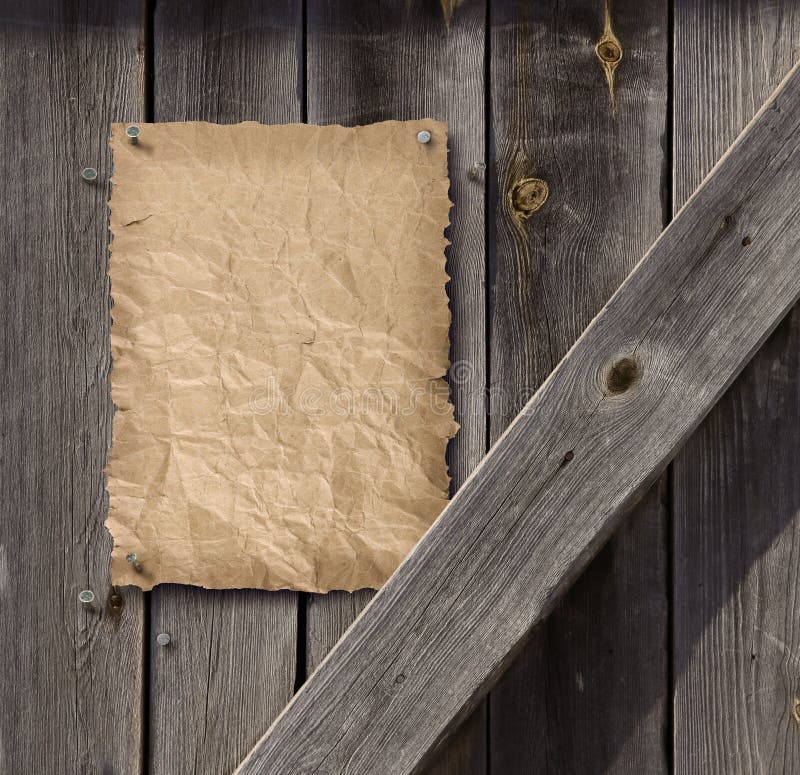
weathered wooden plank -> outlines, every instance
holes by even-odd
[[[110,122],[141,116],[143,63],[137,46],[141,35],[139,2],[94,0],[87,2],[3,2],[0,11],[0,102],[3,118],[0,238],[3,248],[0,260],[0,349],[0,471],[0,583],[3,619],[0,637],[4,668],[0,673],[0,770],[9,773],[139,773],[142,732],[142,666],[143,597],[137,590],[121,589],[113,598],[108,575],[111,541],[103,525],[106,511],[103,470],[110,441],[112,409],[107,380],[109,369],[109,288],[107,280],[107,202],[109,194],[110,158],[107,142]],[[90,588],[96,597],[91,609],[81,609],[77,593]],[[96,183],[82,181],[81,169],[90,166],[99,170]]]
[[[800,295],[800,234],[795,227],[800,207],[800,68],[795,69],[660,237],[465,484],[409,557],[381,590],[239,768],[240,773],[329,771],[407,773],[418,767],[500,673],[535,624],[545,616],[717,400]]]
[[[295,682],[297,638],[297,594],[284,592],[212,591],[173,585],[156,588],[152,594],[151,648],[151,772],[156,773],[229,773],[292,695]],[[250,119],[274,124],[302,120],[302,12],[300,0],[287,0],[266,4],[245,0],[233,2],[158,0],[154,21],[155,61],[154,104],[156,121],[205,120],[226,124]],[[168,647],[157,646],[156,637],[162,631],[172,636]]]
[[[662,182],[665,155],[661,144],[666,133],[668,20],[666,3],[616,0],[608,11],[596,0],[521,4],[507,0],[491,6],[491,90],[494,155],[491,166],[495,226],[490,247],[491,438],[496,441],[660,233],[663,225]],[[491,771],[506,774],[559,772],[665,772],[668,681],[667,563],[666,518],[656,487],[600,553],[559,606],[536,631],[531,641],[490,695]],[[527,217],[514,208],[512,198],[532,178],[549,186],[547,202]],[[613,103],[607,75],[614,62]]]
[[[735,383],[676,459],[674,470],[674,623],[674,757],[676,772],[731,773],[800,772],[800,708],[797,678],[800,665],[800,610],[796,596],[800,578],[800,313],[796,307]],[[674,144],[676,204],[681,204],[712,163],[797,59],[800,36],[800,9],[794,1],[721,4],[708,1],[675,4]]]
[[[448,270],[452,277],[449,290],[453,315],[450,381],[460,430],[450,446],[449,461],[455,491],[487,451],[484,394],[485,385],[484,124],[484,46],[486,9],[483,0],[470,0],[453,9],[448,21],[438,4],[420,1],[409,3],[339,0],[332,2],[310,1],[308,7],[308,119],[310,123],[362,124],[388,119],[435,118],[449,122],[451,198],[455,203],[449,230]],[[307,596],[307,669],[310,674],[373,595],[368,591]],[[481,708],[443,752],[433,769],[438,772],[483,773],[485,765],[485,713]]]

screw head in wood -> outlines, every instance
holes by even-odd
[[[431,140],[431,133],[426,130],[421,130],[417,135],[417,139],[420,143],[425,144],[429,143]]]
[[[95,596],[92,590],[86,590],[79,591],[78,599],[81,604],[86,608],[91,607],[95,599]]]
[[[165,632],[157,634],[156,641],[159,646],[164,647],[170,644],[171,640],[171,636]]]
[[[141,572],[142,568],[142,565],[140,561],[138,561],[136,553],[130,553],[126,555],[126,561],[132,565],[137,572]]]
[[[95,182],[98,176],[98,173],[96,169],[91,167],[87,167],[82,169],[81,174],[82,179],[89,182]]]
[[[131,144],[138,144],[138,139],[141,133],[141,128],[135,125],[131,125],[126,128],[125,132],[127,136],[130,140]]]

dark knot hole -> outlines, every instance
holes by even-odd
[[[614,364],[609,372],[606,382],[609,392],[616,394],[627,391],[634,383],[638,375],[638,364],[634,359],[626,357],[621,359]]]

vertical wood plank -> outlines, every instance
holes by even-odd
[[[800,313],[796,308],[751,362],[676,459],[674,466],[674,755],[676,773],[800,772],[800,501]],[[679,207],[796,61],[800,47],[800,8],[790,0],[769,3],[750,0],[727,4],[680,1],[675,4],[674,37],[674,170],[675,208]]]
[[[490,433],[495,441],[629,272],[662,228],[664,213],[662,182],[666,158],[662,145],[666,134],[668,21],[665,3],[591,0],[521,4],[508,0],[491,4],[491,91],[493,152],[490,185],[494,219],[490,249]],[[660,491],[652,491],[546,622],[537,629],[530,644],[490,696],[490,770],[508,775],[536,772],[665,772],[668,764],[664,741],[667,712],[667,554],[666,517]]]
[[[0,101],[3,117],[0,241],[1,335],[0,402],[0,594],[3,622],[0,639],[4,667],[0,673],[0,770],[10,773],[139,772],[142,734],[142,667],[143,595],[134,589],[118,590],[112,608],[108,572],[112,540],[103,526],[107,507],[103,471],[110,439],[112,408],[107,379],[110,367],[107,238],[110,155],[107,145],[110,122],[140,117],[142,106],[142,61],[138,45],[141,36],[139,3],[126,0],[16,3],[0,2]],[[84,611],[76,596],[86,588],[95,592],[95,606]],[[99,170],[95,184],[81,180],[81,169],[90,166]]]
[[[231,772],[292,696],[295,680],[297,637],[297,594],[246,590],[212,591],[166,584],[153,590],[150,643],[151,669],[151,771],[156,774]],[[154,121],[202,120],[228,124],[249,119],[273,124],[302,120],[302,13],[300,0],[286,0],[265,4],[249,0],[231,2],[158,0],[154,21]],[[162,631],[172,636],[168,647],[157,646],[156,637]]]
[[[485,398],[485,288],[484,218],[485,178],[484,82],[485,2],[470,0],[458,4],[427,2],[368,2],[364,0],[308,1],[308,123],[353,125],[391,119],[433,118],[449,122],[451,198],[455,203],[447,236],[453,244],[448,250],[449,293],[453,312],[450,381],[460,431],[450,445],[448,456],[454,489],[459,487],[486,452]],[[371,598],[370,591],[309,596],[307,605],[306,666],[309,675]],[[436,773],[483,773],[485,764],[485,713],[483,708],[468,720],[431,769]]]

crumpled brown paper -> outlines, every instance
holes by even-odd
[[[213,588],[243,587],[321,591],[381,586],[439,513],[447,501],[446,443],[456,430],[443,376],[448,366],[449,326],[444,250],[449,213],[446,126],[428,119],[351,128],[332,126],[185,123],[142,125],[138,145],[130,144],[120,123],[113,126],[114,186],[111,199],[112,395],[117,407],[108,473],[113,583],[144,587],[170,581]],[[426,145],[416,139],[423,128],[433,136]],[[125,558],[135,553],[140,572]]]

